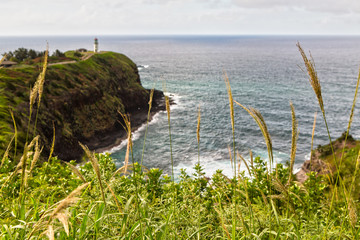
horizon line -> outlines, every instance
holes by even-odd
[[[296,36],[300,36],[307,37],[305,36],[314,37],[359,37],[360,34],[308,34],[304,33],[294,34],[288,34],[280,33],[270,34],[266,33],[262,34],[208,34],[181,34],[173,33],[171,34],[34,34],[14,35],[8,34],[10,35],[0,35],[0,39],[2,37],[91,37],[89,36],[96,37],[116,37],[173,37],[237,37],[256,36],[260,37],[262,36],[266,37],[267,36],[271,37],[272,36],[276,37],[277,36],[281,37],[282,36],[287,37]]]

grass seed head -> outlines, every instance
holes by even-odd
[[[241,107],[251,115],[259,127],[263,135],[265,142],[267,146],[268,153],[270,161],[271,164],[273,161],[272,141],[268,130],[267,127],[266,123],[264,119],[259,111],[251,107],[248,108],[241,104],[236,101],[234,101],[235,103]]]
[[[125,114],[121,114],[123,113],[119,112],[123,119],[125,125],[123,125],[123,127],[127,133],[128,137],[127,138],[127,149],[126,151],[124,164],[125,168],[125,172],[127,172],[127,170],[129,163],[129,159],[130,151],[132,151],[132,134],[131,123],[130,118]]]
[[[197,132],[196,130],[197,134],[197,141],[199,145],[200,142],[200,128],[201,116],[200,105],[198,111],[197,127]]]
[[[224,78],[226,85],[228,94],[230,110],[231,121],[232,129],[233,133],[235,131],[234,118],[234,103],[232,95],[231,87],[230,84],[229,79],[226,73],[224,71]]]
[[[150,94],[150,98],[148,103],[149,105],[149,112],[151,110],[153,98],[154,93],[154,89],[155,88],[151,89]]]
[[[90,161],[98,179],[102,196],[104,203],[105,201],[104,190],[102,184],[101,178],[101,174],[99,164],[95,155],[95,154],[90,151],[88,147],[83,145],[84,144],[79,143],[81,147],[82,147]]]
[[[0,65],[4,60],[5,62],[5,60],[7,56],[6,53],[0,60]]]
[[[0,170],[3,165],[5,161],[9,155],[9,152],[11,148],[11,145],[13,141],[15,138],[15,133],[14,135],[10,141],[4,154],[0,165]]]
[[[296,119],[294,106],[293,105],[291,101],[290,103],[292,118],[292,142],[291,146],[290,163],[290,167],[289,172],[290,170],[288,183],[289,185],[292,177],[293,168],[295,160],[296,153],[297,147],[297,141],[299,133],[298,128],[298,122]]]
[[[254,169],[254,162],[253,157],[253,153],[249,148],[250,161],[252,169],[253,167]]]
[[[39,85],[38,81],[36,81],[33,88],[30,91],[30,97],[29,101],[30,99],[29,105],[30,103],[30,110],[32,110],[33,105],[35,102],[36,98],[38,94],[39,89]]]
[[[80,145],[83,149],[85,153],[89,159],[97,176],[99,177],[100,175],[100,168],[97,160],[93,153],[90,151],[88,147],[80,143],[79,143]]]
[[[299,42],[296,44],[299,50],[302,57],[309,76],[309,81],[313,89],[318,100],[321,111],[324,112],[324,106],[321,91],[321,87],[319,78],[318,78],[315,66],[315,63],[310,52],[310,59],[307,57]]]
[[[52,225],[49,225],[47,230],[46,233],[46,234],[49,239],[50,240],[55,240],[55,236],[54,238],[55,233]]]
[[[359,71],[359,76],[358,74],[357,84],[355,90],[355,94],[353,102],[353,106],[352,107],[350,116],[348,126],[348,131],[349,131],[351,124],[353,120],[354,110],[357,97],[360,81],[360,68]]]
[[[5,62],[5,60],[7,56],[6,53],[0,60],[0,65],[4,60]],[[3,67],[0,67],[1,70]]]
[[[35,146],[35,151],[33,156],[33,160],[31,162],[30,168],[29,172],[31,172],[35,166],[38,160],[43,149],[42,147],[40,150],[40,146],[38,141],[36,141]]]
[[[39,81],[38,86],[38,97],[39,95],[38,102],[38,108],[40,105],[41,99],[43,91],[44,84],[45,80],[46,70],[47,70],[48,52],[48,45],[47,43],[47,48],[45,52],[43,67],[42,71],[39,75],[38,80]]]
[[[250,107],[249,109],[257,119],[258,124],[262,130],[263,134],[267,147],[270,161],[273,162],[273,155],[272,140],[270,135],[265,121],[263,117],[259,111],[257,109]]]
[[[250,176],[251,176],[251,172],[247,162],[244,157],[240,154],[239,153],[237,150],[237,154],[239,158],[242,162],[244,162],[245,165],[247,169]],[[240,173],[240,168],[239,171]]]
[[[314,115],[314,119],[312,131],[311,145],[310,160],[310,170],[312,165],[311,162],[312,164],[312,159],[313,145],[315,132],[316,122],[317,116],[317,112],[315,112]]]
[[[81,185],[71,192],[66,198],[59,202],[58,206],[56,207],[50,215],[50,221],[54,219],[58,213],[65,209],[77,201],[79,198],[75,197],[78,196],[82,191],[82,190],[88,187],[89,183],[86,183]]]
[[[129,163],[130,148],[131,144],[131,138],[130,136],[132,135],[129,135],[128,139],[126,152],[125,156],[124,165],[125,168],[124,171],[126,174],[127,170]]]
[[[64,212],[58,213],[56,216],[56,217],[63,225],[65,232],[67,235],[68,237],[69,235],[69,216],[68,216],[66,211]]]
[[[38,134],[34,139],[33,137],[33,139],[27,147],[28,152],[32,147],[33,147],[36,142],[38,142],[38,141],[40,137]]]
[[[78,169],[73,165],[67,162],[63,162],[72,170],[72,172],[77,176],[85,183],[86,181],[84,177]]]
[[[51,146],[50,151],[50,152],[49,156],[48,161],[50,160],[54,151],[56,137],[55,139],[56,130],[55,132],[55,125],[53,121],[53,137]]]
[[[170,106],[169,97],[167,96],[165,96],[165,100],[166,108],[167,113],[168,121],[170,121]]]
[[[348,200],[348,211],[350,223],[353,228],[355,228],[355,226],[357,222],[357,212],[355,204],[352,198],[350,197]]]

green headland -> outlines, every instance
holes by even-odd
[[[44,148],[44,153],[49,154],[55,129],[55,142],[54,155],[63,160],[70,160],[82,158],[83,152],[78,142],[85,144],[92,150],[107,147],[113,144],[125,135],[125,131],[121,125],[122,119],[119,112],[132,115],[133,128],[145,122],[147,116],[149,96],[149,91],[142,87],[136,64],[126,56],[115,52],[105,52],[96,54],[67,51],[62,58],[50,58],[47,69],[41,103],[39,112],[35,103],[31,118],[29,133],[32,137],[40,135],[41,143]],[[13,67],[0,69],[0,127],[0,144],[1,154],[4,152],[15,131],[14,124],[17,128],[18,148],[22,149],[25,142],[29,121],[29,107],[30,89],[34,86],[41,68],[41,60],[37,59],[31,61],[27,60]],[[157,91],[154,100],[154,111],[160,103],[159,101],[162,97],[162,93]],[[34,124],[38,112],[36,130]],[[12,110],[15,122],[12,120],[11,113]]]

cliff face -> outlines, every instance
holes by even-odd
[[[311,155],[311,159],[304,162],[299,172],[298,171],[295,175],[299,182],[305,182],[308,177],[306,173],[312,172],[316,172],[316,176],[329,175],[329,179],[337,176],[337,171],[339,171],[339,175],[343,178],[343,183],[348,184],[351,180],[355,171],[359,150],[360,152],[360,141],[356,140],[350,135],[348,137],[346,142],[345,140],[346,132],[344,132],[341,137],[333,141],[332,144],[334,152],[334,155],[333,155],[330,144],[325,145],[323,146],[319,145],[316,149],[314,149]],[[360,187],[360,182],[356,182],[356,186]],[[336,159],[337,160],[333,159],[335,154]]]
[[[136,65],[127,57],[118,53],[108,52],[107,53],[97,54],[85,61],[69,64],[49,66],[46,75],[43,98],[39,113],[36,134],[40,135],[45,152],[49,152],[53,136],[53,124],[55,128],[55,134],[56,138],[54,152],[61,160],[80,159],[83,153],[78,142],[88,145],[90,149],[100,148],[110,144],[115,139],[108,136],[115,134],[118,138],[125,134],[119,121],[121,121],[119,111],[133,115],[148,112],[149,91],[142,87]],[[33,68],[22,68],[18,69],[0,69],[0,83],[4,88],[1,94],[6,100],[6,104],[14,110],[15,119],[19,130],[19,142],[25,138],[29,111],[29,87],[33,85],[40,70]],[[162,92],[156,92],[154,105],[155,109],[162,96]],[[11,119],[5,119],[8,129],[12,127]],[[36,105],[32,118],[31,126],[33,128],[36,110]],[[3,141],[2,149],[7,141]],[[3,105],[1,110],[6,112]],[[134,121],[135,125],[140,123]],[[10,135],[11,130],[6,133]]]

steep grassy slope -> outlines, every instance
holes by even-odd
[[[146,112],[149,96],[149,92],[141,86],[137,68],[135,64],[126,56],[112,52],[94,55],[87,60],[71,64],[49,66],[47,71],[42,102],[39,113],[36,134],[40,134],[45,153],[50,150],[53,133],[53,123],[56,130],[56,141],[54,153],[63,160],[79,159],[83,153],[77,141],[87,144],[92,148],[101,147],[102,139],[112,132],[122,130],[118,111],[133,113],[139,109]],[[13,109],[19,132],[18,136],[20,144],[25,142],[29,111],[29,90],[34,83],[39,73],[39,69],[34,67],[15,69],[0,69],[0,84],[1,88],[0,97],[0,148],[2,153],[13,135],[13,124],[8,110]],[[36,105],[30,126],[34,126],[36,111]],[[34,135],[33,129],[30,129],[30,137]]]

